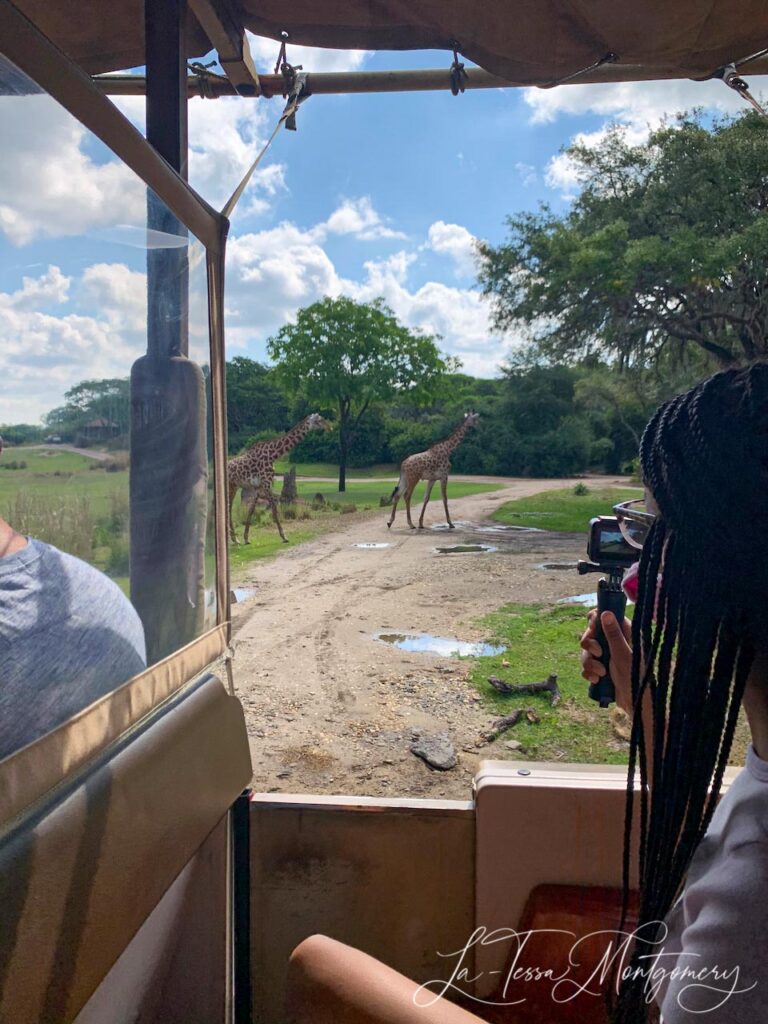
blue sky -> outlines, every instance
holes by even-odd
[[[491,377],[520,338],[495,336],[488,323],[488,306],[478,297],[472,258],[473,238],[502,241],[505,215],[535,208],[541,200],[562,211],[574,189],[573,170],[559,151],[574,138],[597,141],[613,119],[639,140],[666,114],[697,105],[719,112],[740,110],[739,100],[720,83],[674,82],[467,92],[311,97],[299,110],[297,133],[281,131],[233,216],[227,271],[227,332],[229,353],[265,359],[265,340],[302,307],[327,294],[347,294],[364,302],[381,295],[407,325],[441,335],[444,350],[461,358],[468,372]],[[142,184],[48,97],[0,97],[0,124],[7,152],[16,154],[0,171],[0,422],[32,421],[61,400],[66,388],[87,376],[125,376],[144,345],[145,255],[124,225],[141,225],[144,207]],[[222,206],[278,120],[283,101],[230,100],[190,102],[191,184],[212,204]],[[310,71],[447,67],[451,56],[442,52],[392,53],[313,51],[289,46],[288,59]],[[204,300],[202,272],[193,273],[193,352],[204,359]],[[259,69],[273,70],[277,43],[250,38]],[[139,127],[143,127],[143,98],[126,98],[116,102]]]

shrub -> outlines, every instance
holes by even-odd
[[[358,510],[356,504],[352,503],[346,503],[341,505],[340,510],[341,514],[349,514],[354,513]]]
[[[297,519],[297,511],[295,506],[286,506],[282,511],[282,518],[287,521],[292,521]]]
[[[300,520],[310,520],[312,517],[311,512],[309,508],[304,507],[299,510],[297,517]]]
[[[587,496],[590,492],[589,488],[583,483],[581,482],[574,486],[573,490],[573,494],[577,496]]]

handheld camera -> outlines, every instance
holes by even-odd
[[[598,702],[601,708],[607,708],[615,699],[615,688],[610,676],[610,651],[602,627],[601,616],[604,611],[612,611],[620,626],[623,622],[627,599],[621,585],[625,571],[638,559],[638,550],[632,547],[623,536],[617,518],[609,516],[598,516],[590,521],[587,547],[588,561],[578,561],[577,568],[580,575],[597,572],[606,574],[598,581],[596,636],[603,653],[599,659],[606,669],[606,674],[589,687],[589,697]]]

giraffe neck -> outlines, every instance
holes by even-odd
[[[271,451],[276,459],[290,451],[300,443],[309,432],[309,428],[308,417],[296,425],[284,435],[269,443]]]
[[[459,445],[470,426],[469,422],[465,420],[453,431],[451,435],[443,441],[438,443],[441,448],[448,452],[452,451]]]

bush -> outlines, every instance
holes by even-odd
[[[581,482],[574,486],[573,490],[573,494],[577,496],[587,496],[590,492],[589,488],[583,483]]]
[[[356,504],[352,503],[346,503],[340,506],[340,510],[341,514],[349,514],[354,513],[358,510]]]
[[[286,506],[282,511],[282,518],[286,521],[292,521],[297,519],[297,511],[295,506]]]
[[[300,520],[310,520],[312,517],[310,509],[303,507],[298,512],[297,518]]]

